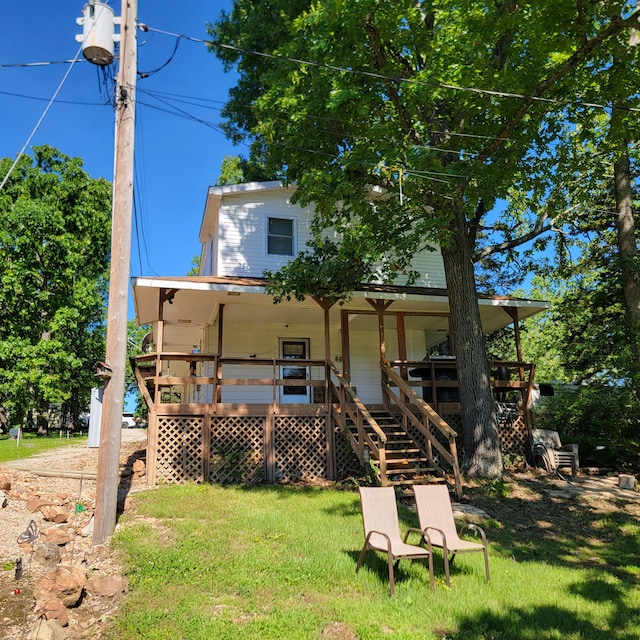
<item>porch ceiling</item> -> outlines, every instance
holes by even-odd
[[[152,278],[138,277],[132,281],[136,316],[138,324],[148,324],[159,320],[160,294],[163,289],[174,294],[163,306],[167,346],[171,343],[176,350],[191,347],[203,326],[214,322],[219,312],[220,305],[224,305],[225,324],[233,323],[296,324],[301,325],[322,323],[323,311],[310,297],[302,302],[295,301],[274,305],[271,296],[264,293],[264,282],[259,279],[200,277],[170,278]],[[366,298],[393,300],[385,315],[385,328],[395,328],[397,312],[405,312],[404,324],[407,329],[416,329],[432,332],[448,332],[449,301],[445,290],[428,290],[405,287],[385,287],[372,285],[354,293],[353,299],[341,306],[336,304],[329,313],[332,326],[339,326],[341,309],[350,311],[349,322],[352,330],[377,330],[377,320]],[[519,318],[523,319],[549,308],[548,303],[517,298],[495,297],[479,297],[479,304],[484,332],[502,328],[512,323],[512,318],[503,308],[517,308]]]

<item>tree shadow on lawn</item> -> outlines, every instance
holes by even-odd
[[[512,607],[500,612],[484,611],[461,621],[454,632],[442,631],[438,634],[449,640],[533,640],[567,638],[574,640],[638,640],[637,624],[632,621],[638,618],[637,612],[630,610],[617,600],[613,615],[603,623],[597,624],[571,611],[553,605]]]
[[[505,476],[506,495],[493,494],[482,486],[466,487],[463,499],[487,511],[492,520],[482,522],[494,551],[518,561],[541,561],[553,565],[599,569],[630,585],[640,585],[640,563],[638,553],[640,545],[640,502],[638,494],[630,494],[628,499],[602,496],[571,495],[546,482],[545,478]]]

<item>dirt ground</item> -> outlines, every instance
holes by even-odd
[[[545,538],[569,549],[594,550],[594,562],[605,562],[597,550],[607,539],[623,534],[629,524],[636,526],[640,521],[640,492],[619,488],[617,476],[580,475],[574,479],[548,476],[536,469],[525,469],[518,472],[506,473],[504,481],[485,484],[465,484],[462,500],[455,508],[458,515],[486,522],[492,544],[508,547],[516,557],[526,557],[535,552],[531,541]],[[122,569],[107,545],[93,547],[91,536],[82,534],[89,523],[95,500],[95,472],[97,468],[97,450],[81,445],[73,445],[28,459],[0,466],[0,475],[10,479],[11,489],[5,492],[9,501],[0,512],[0,638],[22,639],[38,620],[32,595],[35,581],[49,568],[32,561],[17,545],[17,539],[33,519],[40,532],[50,526],[39,511],[31,512],[27,506],[34,498],[84,506],[64,524],[72,534],[72,540],[63,547],[62,564],[82,567],[91,575],[122,576]],[[117,611],[126,594],[105,595],[87,592],[78,606],[69,610],[69,624],[65,629],[68,639],[92,638],[99,639]],[[133,493],[147,488],[144,473],[131,474],[134,461],[144,458],[146,433],[140,430],[124,430],[121,460],[120,502],[123,509],[129,509]],[[20,580],[15,580],[15,559],[23,558],[24,574]],[[84,471],[83,478],[56,477],[56,470],[67,473]],[[336,638],[336,629],[330,629],[321,637]],[[609,524],[603,527],[603,515]]]
[[[122,570],[108,545],[93,547],[90,527],[95,501],[98,450],[83,444],[62,447],[33,457],[6,463],[0,466],[0,477],[11,484],[10,489],[4,491],[6,502],[0,513],[0,638],[10,640],[26,638],[28,633],[38,621],[39,615],[34,609],[33,593],[37,579],[51,568],[39,563],[36,555],[24,551],[18,544],[18,537],[29,529],[30,522],[34,522],[38,532],[34,547],[38,545],[48,528],[62,529],[69,534],[70,541],[60,547],[62,565],[82,568],[89,575],[105,578],[122,575]],[[69,624],[64,628],[69,640],[77,638],[99,638],[123,599],[124,592],[107,595],[86,590],[79,605],[69,609]],[[121,475],[118,488],[119,510],[129,509],[132,494],[147,487],[144,473],[132,473],[135,460],[143,460],[146,446],[146,431],[137,429],[123,430],[120,463]],[[47,521],[40,510],[31,511],[40,501],[59,506],[71,514],[65,523]],[[16,561],[22,559],[22,577],[16,580]]]

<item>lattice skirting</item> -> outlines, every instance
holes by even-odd
[[[502,450],[503,454],[527,455],[529,449],[530,433],[525,415],[521,412],[517,404],[513,403],[498,403],[497,411]]]
[[[516,403],[498,403],[497,410],[498,425],[501,443],[501,450],[503,454],[526,455],[530,436],[526,418]],[[462,418],[460,414],[448,414],[442,416],[459,435],[456,441],[459,458],[462,459],[464,452],[464,444],[462,434]]]
[[[157,451],[155,464],[157,481],[169,483],[179,483],[187,481],[204,482],[203,465],[203,440],[204,418],[200,417],[157,417]]]
[[[262,482],[264,478],[264,427],[265,419],[261,417],[242,416],[222,417],[213,416],[210,423],[210,444],[209,481],[213,483],[228,484],[241,484]]]
[[[275,476],[276,481],[286,481],[314,480],[327,477],[327,453],[325,425],[327,420],[323,417],[281,416],[275,418],[274,433],[276,469]]]
[[[334,434],[336,458],[336,475],[337,479],[342,480],[351,476],[357,477],[363,474],[363,470],[357,456],[350,444],[345,434],[339,426],[335,425],[334,430]]]
[[[157,440],[155,460],[156,481],[164,483],[181,483],[189,481],[228,484],[262,483],[270,476],[278,482],[287,481],[314,480],[327,477],[329,468],[326,435],[326,419],[321,416],[277,416],[273,418],[273,437],[267,437],[268,419],[263,416],[164,416],[157,418]]]

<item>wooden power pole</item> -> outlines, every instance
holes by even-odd
[[[134,157],[134,136],[136,92],[137,57],[136,42],[137,0],[121,0],[121,29],[120,58],[116,94],[116,129],[113,198],[111,257],[106,343],[106,361],[102,416],[99,446],[93,545],[102,544],[115,528],[118,502],[119,464],[125,385],[125,367],[127,351],[127,331],[133,197]]]

